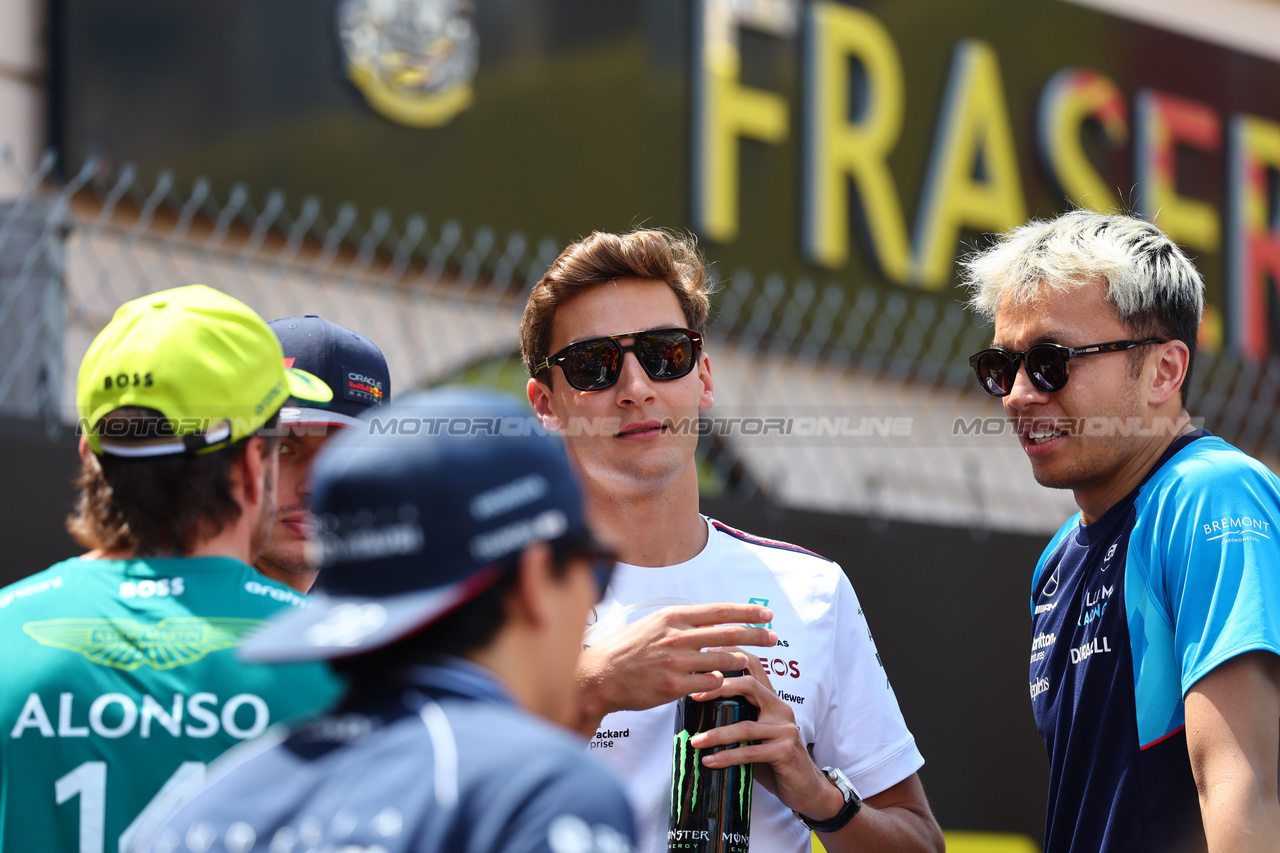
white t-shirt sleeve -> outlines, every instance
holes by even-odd
[[[873,796],[904,780],[920,768],[924,761],[904,720],[856,594],[844,573],[837,568],[836,586],[833,605],[835,624],[829,699],[816,722],[817,731],[813,754],[818,766],[837,766],[846,774],[862,797]]]

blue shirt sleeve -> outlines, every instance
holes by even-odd
[[[1150,529],[1155,537],[1145,544],[1149,588],[1173,634],[1173,650],[1180,672],[1182,694],[1222,662],[1250,650],[1267,650],[1280,655],[1280,499],[1280,480],[1260,463],[1217,439],[1206,439],[1217,445],[1178,459],[1149,484],[1157,520]]]

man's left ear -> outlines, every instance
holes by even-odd
[[[1190,357],[1189,349],[1185,343],[1179,340],[1173,340],[1159,346],[1155,364],[1155,371],[1149,391],[1149,403],[1153,406],[1161,406],[1171,398],[1180,394],[1182,386],[1186,380]]]
[[[549,430],[558,430],[562,427],[560,421],[553,412],[551,404],[551,388],[537,379],[531,378],[527,381],[526,390],[530,405],[542,426]]]
[[[712,408],[714,401],[713,383],[708,355],[704,351],[700,357],[698,372],[701,388],[699,398],[699,410],[708,410]]]

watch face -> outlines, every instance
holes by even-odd
[[[844,804],[838,813],[827,821],[814,821],[797,811],[792,812],[809,830],[817,832],[834,832],[844,827],[861,809],[862,802],[851,782],[837,767],[822,767],[823,772],[827,777],[844,795]]]
[[[858,797],[857,793],[852,784],[839,768],[833,767],[824,767],[823,771],[829,780],[834,784],[842,791],[846,802]]]

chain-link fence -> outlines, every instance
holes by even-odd
[[[145,182],[128,166],[115,171],[92,159],[57,181],[51,153],[30,173],[21,172],[6,151],[0,154],[0,168],[22,187],[14,198],[0,199],[0,412],[57,424],[74,423],[74,375],[88,344],[123,300],[168,287],[201,281],[242,299],[267,318],[316,313],[363,333],[384,349],[396,391],[454,380],[491,385],[522,394],[525,377],[518,359],[518,322],[526,294],[564,245],[553,237],[407,218],[269,193],[260,199],[239,184],[219,193],[204,179],[182,187],[167,172]],[[1038,487],[997,403],[975,387],[966,358],[989,341],[990,331],[961,306],[959,293],[938,294],[837,281],[789,280],[745,270],[717,270],[723,280],[708,335],[717,405],[700,426],[704,488],[814,510],[990,529],[1051,531],[1075,508],[1068,493]],[[1261,366],[1203,352],[1193,375],[1189,409],[1207,426],[1275,467],[1280,451],[1280,358]]]

